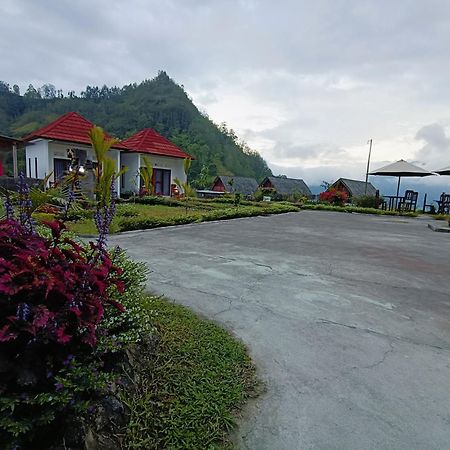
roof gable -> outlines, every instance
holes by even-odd
[[[268,179],[278,194],[287,195],[297,193],[310,197],[312,194],[309,188],[306,184],[302,179],[298,179],[275,177],[267,177],[263,182]]]
[[[94,124],[76,112],[68,112],[47,125],[39,129],[34,131],[25,137],[24,140],[28,141],[39,138],[55,139],[69,141],[88,143],[89,139],[89,131],[94,125]]]
[[[177,146],[151,128],[145,128],[120,143],[128,150],[134,152],[146,153],[177,158],[192,158],[192,156],[183,151]]]
[[[31,133],[24,138],[24,141],[30,141],[39,138],[57,140],[67,142],[72,142],[82,144],[91,145],[89,134],[89,132],[95,125],[77,112],[68,112],[49,124]],[[117,148],[122,148],[119,142],[112,147]],[[109,134],[105,132],[106,138],[112,138]]]
[[[258,188],[258,184],[256,180],[250,177],[230,176],[218,176],[215,181],[216,182],[218,178],[223,184],[226,192],[232,193],[236,192],[240,193],[244,195],[253,195]],[[233,181],[232,185],[229,184],[230,180],[234,180]]]
[[[369,181],[367,184],[367,194],[366,191],[366,185],[365,181],[354,180],[342,178],[338,179],[333,185],[334,187],[339,181],[346,187],[349,192],[351,197],[357,197],[365,195],[372,196],[376,196],[376,189]]]

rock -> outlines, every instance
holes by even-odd
[[[85,446],[86,450],[119,450],[122,448],[120,435],[118,433],[126,424],[130,413],[123,403],[119,401],[116,397],[111,395],[103,398],[96,405],[85,436]]]

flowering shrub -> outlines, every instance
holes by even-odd
[[[119,311],[123,310],[122,305],[110,295],[110,291],[123,292],[122,270],[115,266],[106,252],[99,252],[94,244],[84,248],[63,234],[64,226],[61,222],[46,223],[51,231],[51,239],[31,232],[17,221],[7,218],[0,223],[0,443],[6,445],[10,436],[29,432],[35,425],[50,422],[58,411],[66,406],[83,400],[87,393],[99,388],[102,380],[106,382],[106,378],[96,377],[86,384],[86,377],[80,377],[82,373],[100,363],[95,353],[98,336],[98,326],[108,305]],[[66,385],[77,385],[77,389],[65,390]]]
[[[321,193],[320,194],[320,201],[324,203],[328,203],[335,206],[341,206],[348,201],[348,194],[344,191],[340,191],[334,188],[329,188],[328,190]]]
[[[102,129],[94,127],[89,134],[99,163],[96,173],[96,211],[94,217],[99,233],[97,242],[84,246],[76,242],[66,233],[64,223],[56,221],[45,223],[45,231],[36,226],[32,217],[33,205],[29,189],[22,174],[13,206],[10,195],[6,193],[5,204],[6,219],[0,221],[0,449],[34,448],[48,448],[55,436],[46,425],[56,426],[70,412],[83,412],[95,397],[104,394],[114,379],[113,367],[108,367],[108,353],[129,342],[130,332],[149,329],[149,321],[139,321],[135,310],[126,311],[119,299],[132,303],[131,295],[141,293],[143,274],[127,276],[113,259],[125,265],[128,259],[119,252],[107,253],[106,240],[115,211],[115,185],[119,174],[115,174],[115,162],[106,155],[114,141],[106,139]],[[76,200],[73,184],[61,215],[66,220]],[[129,295],[124,293],[125,287],[129,288]],[[130,338],[136,340],[136,332]],[[135,281],[138,286],[130,287]]]

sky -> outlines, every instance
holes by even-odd
[[[86,85],[122,85],[154,77],[160,69],[183,86],[198,107],[217,123],[224,122],[265,158],[274,173],[303,178],[312,185],[342,177],[364,179],[369,147],[367,141],[373,139],[371,170],[402,158],[428,169],[437,169],[450,165],[450,0],[163,0],[92,1],[88,0],[0,0],[0,79],[25,89],[31,82],[35,87],[52,82],[58,89],[82,91]],[[443,184],[443,177],[429,177],[426,182],[431,185]]]

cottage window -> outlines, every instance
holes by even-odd
[[[67,159],[63,159],[55,158],[54,161],[54,175],[55,181],[60,179],[65,175],[69,168],[70,162],[71,161]]]

